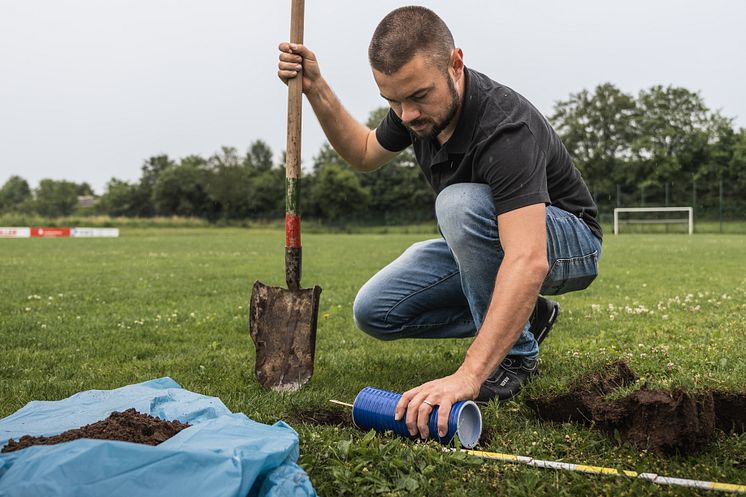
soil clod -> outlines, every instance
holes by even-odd
[[[191,425],[176,421],[169,421],[141,413],[132,408],[121,412],[114,412],[106,419],[49,437],[24,435],[17,442],[11,438],[2,450],[3,453],[15,451],[35,445],[52,445],[82,438],[125,441],[149,445],[158,445]]]
[[[746,394],[711,392],[688,393],[681,391],[650,390],[645,387],[617,400],[607,400],[608,395],[619,388],[632,384],[636,378],[634,373],[624,362],[618,361],[576,380],[567,393],[550,398],[535,398],[527,400],[528,405],[544,420],[559,422],[572,421],[595,426],[610,434],[618,433],[622,440],[628,441],[640,448],[649,450],[658,454],[693,453],[706,445],[712,438],[716,427],[727,431],[734,430],[742,433],[746,422]]]

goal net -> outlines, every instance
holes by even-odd
[[[652,230],[645,230],[648,232],[652,231],[659,232],[669,232],[669,226],[674,225],[687,225],[689,235],[693,234],[694,227],[693,216],[693,207],[631,207],[629,208],[614,208],[614,234],[620,234],[620,226],[627,226],[635,224],[642,226],[656,226],[659,228]],[[671,230],[679,233],[683,231],[679,230]],[[629,232],[634,230],[624,230]],[[635,231],[643,231],[639,229]]]

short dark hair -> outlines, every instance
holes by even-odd
[[[453,36],[445,23],[439,16],[429,9],[419,6],[405,6],[392,11],[381,20],[376,29],[371,40],[368,51],[369,61],[373,69],[388,75],[395,73],[411,60],[416,53],[423,53],[436,67],[440,67],[446,71],[454,45]]]

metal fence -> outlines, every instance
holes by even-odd
[[[599,208],[601,222],[608,226],[612,225],[614,207],[692,207],[694,212],[694,233],[746,233],[746,191],[742,188],[724,181],[705,182],[697,181],[681,181],[656,184],[640,184],[632,185],[618,184],[609,191],[599,191],[590,186],[593,195]],[[626,224],[621,232],[687,232],[687,225],[683,223],[679,226],[666,223],[654,223]],[[664,219],[673,214],[663,212],[647,214],[649,220]]]

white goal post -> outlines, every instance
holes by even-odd
[[[688,223],[688,234],[693,235],[693,207],[631,207],[629,208],[614,208],[614,235],[619,234],[619,227],[620,223],[625,224],[635,223],[648,224]],[[649,219],[625,219],[620,221],[619,216],[619,212],[684,212],[688,213],[687,218]]]

